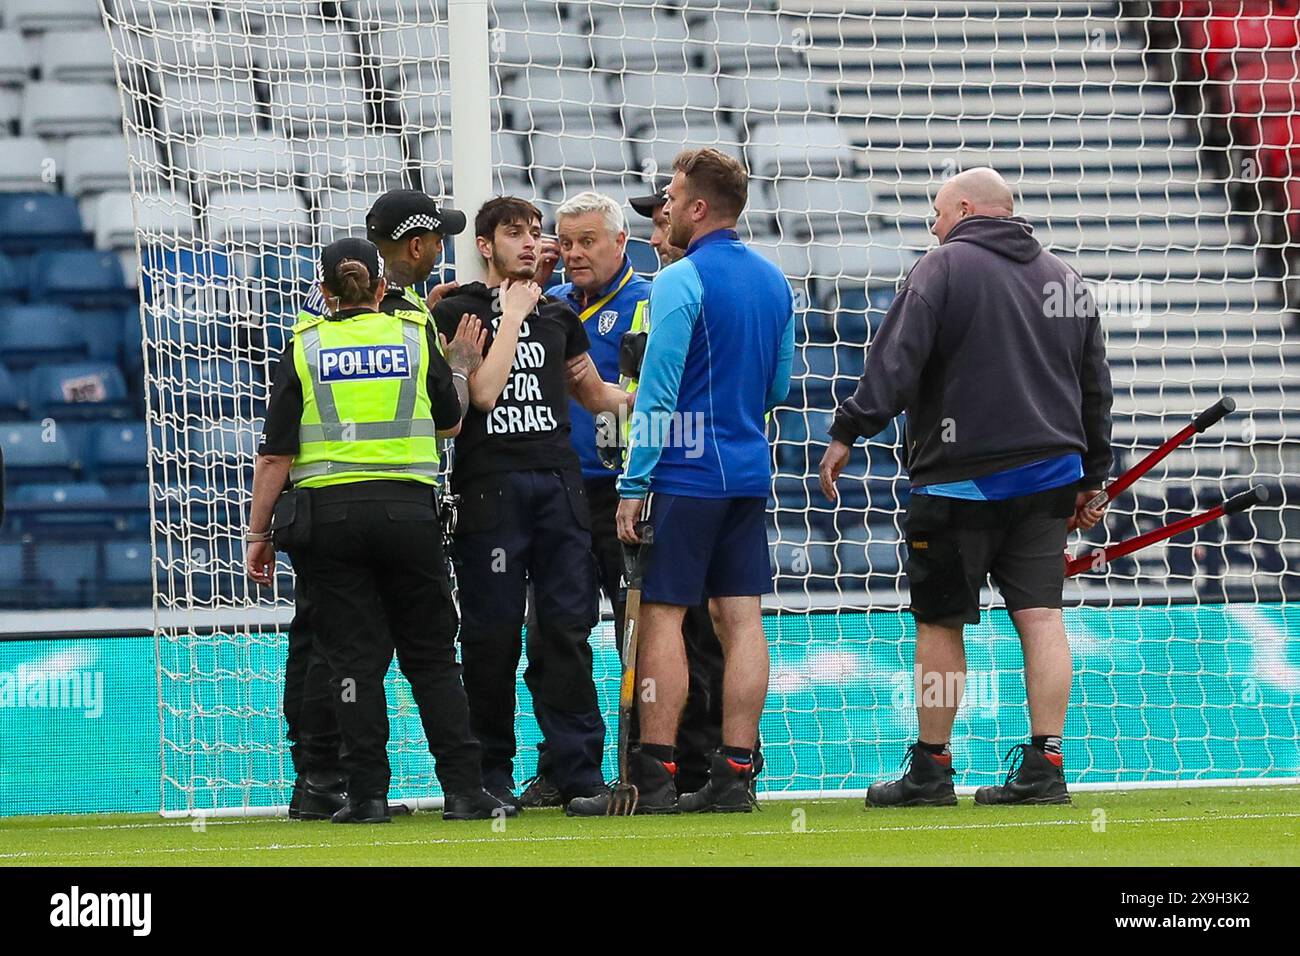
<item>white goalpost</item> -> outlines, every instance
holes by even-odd
[[[930,245],[930,201],[945,177],[976,164],[1000,169],[1041,240],[1082,272],[1102,306],[1115,391],[1117,474],[1225,394],[1238,412],[1170,457],[1113,506],[1104,528],[1070,546],[1079,551],[1163,524],[1258,482],[1278,492],[1268,504],[1073,579],[1066,586],[1076,676],[1066,734],[1070,783],[1083,787],[1287,780],[1300,774],[1297,588],[1300,400],[1288,384],[1300,363],[1277,280],[1230,205],[1229,184],[1211,169],[1199,117],[1184,112],[1146,39],[1159,19],[1148,3],[778,0],[339,0],[105,0],[105,17],[124,107],[139,261],[150,455],[163,812],[268,813],[285,802],[292,777],[279,707],[293,574],[283,556],[275,589],[260,590],[243,578],[241,533],[270,367],[314,278],[317,250],[336,236],[363,234],[365,211],[386,188],[419,187],[468,213],[493,194],[520,194],[542,208],[550,232],[562,198],[589,187],[624,200],[646,193],[681,148],[711,145],[744,159],[753,179],[741,235],[784,270],[798,294],[798,347],[792,395],[771,421],[775,469],[769,529],[778,587],[768,604],[774,680],[763,725],[766,794],[855,794],[892,771],[915,731],[911,637],[899,520],[909,494],[897,422],[854,453],[838,510],[817,493],[815,475],[834,405],[851,391],[869,343],[908,269]],[[1028,732],[1018,646],[996,595],[986,591],[984,620],[968,630],[969,680],[954,739],[960,785],[1000,782],[1000,756]],[[389,681],[394,796],[411,802],[440,796],[408,687],[395,673]],[[613,706],[618,661],[607,622],[593,635],[602,701]],[[471,230],[458,237],[442,272],[472,278],[480,267]],[[538,732],[520,683],[520,770],[527,776]],[[634,265],[653,273],[648,224],[629,211]]]

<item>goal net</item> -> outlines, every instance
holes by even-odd
[[[1236,399],[1238,412],[1173,455],[1113,507],[1104,526],[1072,549],[1120,539],[1214,504],[1256,481],[1276,492],[1269,503],[1069,581],[1067,623],[1076,658],[1066,770],[1080,784],[1249,779],[1300,774],[1295,705],[1300,686],[1299,617],[1283,600],[1295,595],[1297,390],[1286,385],[1300,361],[1281,298],[1277,240],[1254,233],[1231,199],[1239,146],[1207,136],[1207,120],[1178,98],[1152,37],[1171,21],[1147,3],[847,1],[491,2],[487,33],[450,36],[446,0],[250,1],[108,0],[105,7],[131,150],[151,453],[164,811],[251,810],[284,804],[291,776],[279,707],[293,574],[283,558],[275,589],[257,589],[243,578],[241,530],[270,368],[314,276],[317,249],[337,236],[362,233],[364,212],[384,189],[414,185],[474,213],[464,189],[491,162],[491,190],[530,197],[545,213],[548,233],[561,199],[589,187],[620,199],[646,193],[682,147],[711,145],[744,159],[753,179],[741,235],[784,270],[798,294],[797,360],[791,397],[772,417],[775,475],[769,526],[778,587],[768,604],[774,681],[762,725],[766,792],[855,792],[892,771],[915,732],[915,680],[899,517],[908,495],[897,422],[854,452],[837,509],[820,497],[814,478],[834,406],[852,390],[868,345],[907,270],[930,245],[930,204],[941,181],[961,169],[988,164],[1005,174],[1041,240],[1081,271],[1103,311],[1115,391],[1117,469],[1132,463],[1224,394]],[[969,678],[953,741],[960,784],[996,783],[1002,753],[1029,733],[1018,643],[997,595],[985,592],[983,621],[968,630]],[[394,796],[438,795],[409,688],[394,671],[389,681]],[[488,70],[490,141],[470,144],[473,166],[453,165],[452,66]],[[608,622],[593,636],[602,700],[613,705],[617,663]],[[530,773],[538,731],[520,682],[520,778]],[[648,224],[629,211],[632,262],[653,273]]]

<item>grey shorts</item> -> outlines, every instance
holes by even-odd
[[[1068,518],[1073,514],[1076,486],[1071,485],[1002,501],[976,501],[912,494],[906,516],[907,560],[906,567],[911,597],[911,610],[918,621],[953,626],[980,621],[980,591],[990,574],[1010,611],[1039,607],[1061,608]]]

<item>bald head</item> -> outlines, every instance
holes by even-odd
[[[936,218],[931,231],[942,243],[955,224],[967,216],[976,215],[999,218],[1012,216],[1014,212],[1014,197],[1004,178],[994,169],[987,167],[977,167],[957,173],[942,186],[935,198],[934,206]]]

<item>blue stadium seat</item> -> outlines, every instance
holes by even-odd
[[[261,259],[260,268],[261,285],[264,291],[264,312],[268,318],[276,318],[282,323],[288,319],[290,326],[301,301],[308,294],[316,276],[317,254],[314,249],[303,247],[280,247],[272,250]]]
[[[13,376],[5,366],[0,365],[0,422],[17,420],[26,418],[26,402],[25,393],[19,386]]]
[[[25,554],[25,546],[19,542],[0,542],[0,607],[13,607],[22,606],[30,600]]]
[[[132,422],[108,422],[96,423],[90,427],[85,446],[86,471],[96,480],[105,484],[120,484],[148,481],[147,434],[145,422]]]
[[[77,434],[69,428],[36,422],[15,422],[0,426],[0,446],[4,450],[6,476],[11,486],[27,482],[74,481],[80,468],[80,447]]]
[[[41,587],[41,603],[46,606],[80,607],[88,604],[99,576],[100,558],[98,545],[84,543],[40,543],[35,544],[33,563],[33,578]]]
[[[224,248],[196,245],[196,247],[177,250],[151,247],[142,250],[142,271],[140,293],[143,301],[152,302],[156,297],[153,283],[159,276],[168,287],[169,302],[175,297],[177,289],[190,290],[203,286],[227,286],[232,275],[231,259]]]
[[[8,253],[25,253],[54,248],[84,247],[90,245],[90,236],[84,229],[76,199],[71,196],[47,193],[0,193],[0,251]]]
[[[653,247],[646,241],[638,239],[630,239],[627,244],[626,251],[635,270],[642,275],[652,276],[659,270],[659,261],[658,256]]]
[[[50,304],[9,305],[0,309],[0,354],[5,364],[13,368],[29,367],[33,365],[77,361],[87,357],[89,345],[82,319],[68,308]]]
[[[27,272],[25,259],[0,254],[0,296],[6,301],[22,300],[26,298],[27,292]]]
[[[14,489],[9,495],[9,518],[15,521],[22,532],[44,536],[77,537],[108,534],[118,529],[117,515],[109,508],[110,497],[106,488],[98,483],[82,482],[78,483],[39,483],[25,484]]]
[[[90,310],[78,312],[76,316],[80,319],[87,342],[89,359],[118,363],[122,356],[124,329],[121,310],[111,309],[109,310]],[[133,316],[138,315],[138,310],[133,306],[130,310]]]
[[[141,311],[139,306],[133,305],[124,310],[121,317],[122,327],[122,366],[131,383],[140,383],[143,375],[143,328],[141,320]]]
[[[194,391],[192,399],[194,409],[200,409],[210,417],[237,417],[241,411],[251,418],[252,372],[249,363],[239,363],[223,358],[187,359],[185,363],[185,378]]]
[[[126,418],[133,412],[121,371],[117,366],[102,361],[41,366],[33,369],[28,385],[28,400],[33,418],[53,417],[59,419]]]
[[[100,602],[112,606],[136,606],[149,603],[152,595],[153,569],[150,541],[146,538],[123,541],[113,541],[104,543],[104,572],[99,590]]]
[[[33,256],[30,268],[30,295],[32,299],[59,302],[85,308],[106,307],[120,307],[135,298],[136,293],[126,285],[121,262],[114,253],[89,249],[65,249],[57,251],[44,251]]]

